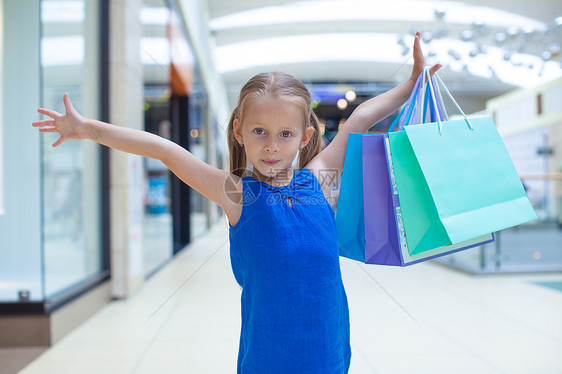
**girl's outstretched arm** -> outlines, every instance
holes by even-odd
[[[396,87],[359,105],[341,128],[332,142],[309,163],[308,168],[316,172],[322,170],[337,170],[338,176],[343,168],[344,161],[348,137],[348,133],[365,133],[376,123],[390,115],[400,107],[407,100],[415,85],[417,78],[423,71],[425,63],[423,54],[420,45],[420,34],[418,31],[415,36],[413,51],[414,64],[410,78]],[[430,70],[431,75],[440,68],[440,65],[435,65]]]
[[[52,146],[56,147],[70,139],[89,139],[112,148],[125,152],[161,160],[172,172],[188,185],[215,202],[225,211],[231,223],[237,221],[241,212],[241,205],[237,198],[241,196],[242,184],[238,177],[207,164],[194,156],[184,148],[173,142],[154,134],[139,130],[117,126],[83,117],[75,110],[67,94],[63,97],[66,113],[62,114],[49,109],[39,108],[38,112],[52,118],[34,122],[33,126],[38,127],[40,132],[54,132],[59,133],[60,137]]]

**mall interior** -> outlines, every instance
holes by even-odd
[[[494,120],[538,219],[494,233],[495,241],[419,264],[403,267],[364,264],[341,256],[340,265],[350,307],[352,358],[350,373],[445,373],[562,374],[562,2],[546,0],[447,1],[285,0],[0,0],[0,373],[235,373],[240,331],[240,289],[230,266],[228,222],[219,206],[178,180],[161,161],[119,152],[90,141],[71,140],[53,149],[58,134],[40,133],[30,125],[43,117],[36,111],[40,106],[64,113],[63,96],[66,92],[82,116],[153,133],[176,142],[201,160],[226,171],[229,165],[226,127],[242,84],[261,71],[284,71],[302,80],[312,95],[314,109],[319,118],[323,146],[328,145],[357,106],[408,79],[413,64],[411,48],[416,30],[420,32],[426,65],[442,64],[439,75],[468,116],[490,116]],[[372,133],[386,133],[396,113],[373,126]],[[459,112],[445,97],[445,107],[452,116]]]

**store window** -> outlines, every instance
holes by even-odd
[[[88,141],[67,141],[55,149],[51,146],[58,138],[58,134],[44,134],[42,138],[43,218],[44,280],[45,298],[50,298],[103,271],[102,248],[100,158],[100,147],[97,143]],[[99,118],[100,79],[99,46],[99,0],[41,0],[41,38],[42,106],[64,113],[63,96],[67,91],[75,108],[86,117]]]
[[[36,109],[40,105],[39,58],[39,46],[40,26],[37,20],[39,16],[39,1],[5,1],[0,1],[1,26],[0,51],[0,85],[2,94],[0,104],[0,125],[2,136],[0,143],[2,186],[2,206],[3,212],[0,216],[0,303],[32,302],[43,300],[41,253],[40,169],[39,162],[40,158],[39,135],[29,124],[38,119]]]
[[[144,130],[168,139],[171,139],[170,76],[170,41],[167,34],[170,13],[166,0],[145,0],[141,11],[142,33],[140,52],[143,69],[144,93]],[[144,193],[144,214],[143,221],[144,265],[146,274],[151,274],[173,256],[173,219],[170,207],[171,201],[171,191],[170,184],[171,174],[168,168],[159,160],[145,158]]]
[[[3,99],[3,88],[1,83],[0,86],[0,215],[2,215],[4,211],[3,185],[3,140],[2,136],[3,130],[3,113],[2,109]],[[3,15],[0,11],[0,77],[3,70],[2,66],[3,54]]]
[[[204,87],[199,81],[195,81],[193,93],[190,98],[189,103],[189,148],[190,152],[202,161],[209,163],[208,147],[208,108],[206,94]],[[191,226],[191,239],[196,238],[207,231],[209,223],[208,219],[210,213],[208,209],[209,204],[206,198],[196,191],[192,191],[190,198],[191,212],[190,216]]]

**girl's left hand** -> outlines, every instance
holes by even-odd
[[[424,56],[421,50],[420,41],[421,33],[418,31],[415,36],[413,51],[414,64],[410,78],[415,84],[416,80],[423,71],[425,65],[425,61]],[[440,64],[436,64],[430,68],[430,77],[442,66]]]
[[[87,139],[88,137],[87,131],[85,123],[85,118],[80,115],[74,108],[67,93],[65,93],[63,99],[66,112],[64,115],[55,111],[39,107],[38,112],[52,118],[50,119],[36,121],[31,124],[35,127],[39,127],[39,131],[44,133],[51,132],[55,132],[59,133],[60,137],[53,145],[53,147],[57,147],[65,141],[71,139]]]

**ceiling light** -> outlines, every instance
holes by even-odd
[[[361,21],[394,21],[428,23],[434,22],[436,18],[447,16],[447,22],[451,24],[469,25],[471,20],[476,19],[485,24],[496,27],[523,26],[529,24],[538,29],[545,29],[545,23],[531,18],[489,7],[472,5],[453,1],[441,2],[439,8],[435,9],[435,2],[428,0],[395,0],[382,6],[378,2],[359,0],[324,0],[321,7],[317,1],[310,1],[294,2],[282,5],[262,7],[231,14],[210,20],[210,31],[221,31],[236,28],[246,28],[265,25],[322,22]]]
[[[523,35],[525,36],[526,40],[531,40],[535,32],[534,28],[532,26],[528,25],[527,25],[522,28]]]
[[[142,24],[147,25],[167,25],[169,21],[170,12],[168,7],[154,7],[146,6],[141,8],[140,17]]]
[[[439,20],[442,20],[445,16],[446,14],[446,10],[442,8],[436,8],[434,11],[435,18]]]
[[[218,72],[222,74],[244,70],[279,69],[291,64],[338,62],[366,62],[370,63],[383,62],[387,64],[404,64],[406,57],[402,56],[402,48],[397,42],[399,36],[395,34],[371,33],[324,33],[311,35],[297,35],[253,40],[219,46],[215,48],[215,59]],[[455,72],[461,72],[463,65],[469,62],[468,67],[472,76],[490,79],[492,75],[487,66],[493,66],[499,80],[505,83],[522,87],[532,87],[560,77],[562,73],[560,63],[553,61],[544,61],[540,55],[512,52],[511,61],[503,60],[505,49],[497,46],[476,46],[481,53],[471,58],[469,52],[475,49],[474,43],[468,43],[455,39],[442,38],[432,40],[430,51],[426,52],[428,56],[435,54],[435,61]],[[405,44],[412,45],[413,35],[403,35]],[[524,66],[534,65],[532,69],[516,68],[512,63],[520,63]],[[542,77],[538,79],[538,72],[542,65],[545,65]],[[376,45],[378,48],[365,48],[364,45]],[[389,77],[376,77],[383,81]],[[407,64],[412,64],[411,58]],[[334,45],[340,46],[334,49]]]
[[[41,1],[41,22],[46,23],[80,23],[84,21],[85,17],[85,6],[84,2],[56,1]]]
[[[348,102],[352,102],[356,100],[356,95],[355,91],[351,90],[350,90],[345,93],[345,97]]]
[[[337,108],[341,110],[345,110],[347,108],[348,104],[348,103],[345,98],[344,100],[343,98],[337,101]]]
[[[448,34],[449,30],[445,25],[441,25],[436,28],[436,36],[439,38],[446,36]]]
[[[461,57],[455,50],[451,49],[449,49],[448,54],[449,56],[453,57],[453,59],[457,60],[457,61],[461,59]]]
[[[84,36],[80,35],[75,36],[43,37],[41,39],[41,64],[43,67],[52,66],[58,66],[79,65],[84,63],[85,59],[85,41]]]
[[[511,26],[507,28],[506,32],[508,37],[512,39],[514,39],[518,36],[520,32],[518,27],[514,26]]]
[[[170,64],[171,57],[170,56],[170,44],[169,40],[165,37],[141,37],[140,49],[141,61],[143,65],[155,65],[166,66]]]
[[[494,34],[494,39],[497,44],[502,44],[506,41],[507,37],[505,33],[501,32]]]
[[[428,31],[421,33],[421,38],[424,43],[430,43],[433,39],[433,33]]]
[[[552,57],[556,57],[560,55],[561,49],[561,47],[559,43],[553,43],[549,45],[549,52],[550,52]]]
[[[475,32],[471,30],[467,29],[461,31],[460,36],[461,40],[466,41],[472,41],[475,37]]]

